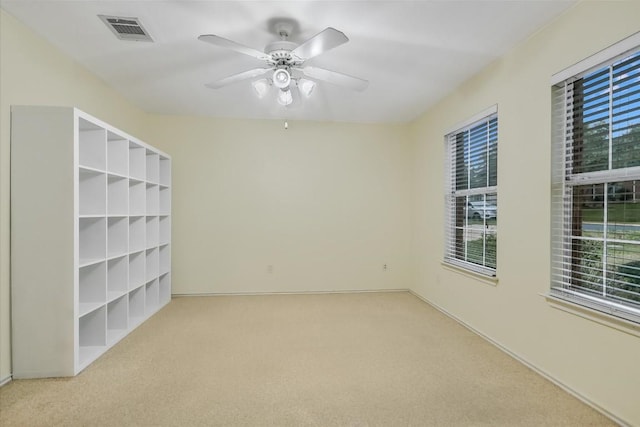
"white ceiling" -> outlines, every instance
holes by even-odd
[[[416,117],[461,83],[559,15],[575,2],[562,0],[496,1],[481,0],[451,1],[195,1],[186,0],[138,1],[0,0],[1,7],[92,71],[133,103],[148,112],[167,114],[246,118],[274,118],[366,122],[406,122]],[[279,39],[269,25],[278,16],[298,22],[298,31],[289,38],[299,44],[330,25],[349,36],[349,42],[310,60],[305,65],[317,66],[367,79],[370,83],[366,91],[359,93],[325,83],[319,83],[311,97],[289,108],[279,106],[274,98],[258,100],[248,80],[215,90],[206,88],[205,84],[238,72],[263,66],[258,59],[198,41],[200,34],[215,34],[260,50],[269,42]],[[154,43],[121,41],[98,19],[97,14],[138,17],[154,39]]]

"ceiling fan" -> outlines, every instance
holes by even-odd
[[[296,88],[303,94],[309,97],[315,86],[315,80],[322,81],[359,91],[364,91],[368,85],[368,81],[360,78],[322,68],[304,65],[307,61],[331,49],[341,45],[350,40],[344,34],[330,26],[299,45],[288,40],[293,26],[285,22],[275,24],[276,33],[280,36],[280,40],[269,43],[265,48],[263,52],[216,35],[202,35],[197,38],[205,42],[250,56],[265,62],[265,66],[241,72],[204,85],[214,90],[244,80],[254,79],[261,76],[266,76],[251,83],[259,97],[264,97],[273,86],[278,89],[277,99],[280,104],[286,106],[293,102],[292,88]]]

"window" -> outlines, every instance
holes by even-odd
[[[640,322],[640,48],[615,56],[607,62],[565,78],[553,87],[554,117],[554,153],[552,179],[552,275],[551,295],[635,322]]]
[[[497,154],[498,130],[497,107],[493,107],[460,126],[446,136],[447,153],[445,202],[446,210],[446,225],[445,262],[469,269],[490,276],[495,276],[496,264],[497,226]]]

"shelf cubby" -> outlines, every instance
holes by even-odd
[[[113,257],[122,255],[128,253],[128,248],[129,244],[128,239],[128,217],[114,217],[108,218],[107,225],[107,257]]]
[[[132,326],[137,324],[144,319],[145,313],[145,286],[143,285],[138,288],[132,291],[128,294],[129,304],[128,308],[129,310],[129,325]]]
[[[159,156],[159,184],[166,186],[171,186],[171,160],[163,156]]]
[[[79,218],[79,262],[80,266],[104,260],[106,256],[106,218]]]
[[[129,200],[128,191],[128,179],[119,176],[109,175],[107,182],[107,215],[127,215],[129,211],[128,204]]]
[[[165,215],[159,217],[159,244],[165,244],[171,242],[171,220],[170,216]]]
[[[106,345],[102,345],[98,346],[79,346],[78,355],[79,353],[78,362],[78,368],[81,370],[97,359],[97,358],[105,352],[107,348]]]
[[[171,248],[169,244],[166,244],[159,247],[159,274],[161,275],[166,273],[171,270]]]
[[[145,215],[146,211],[146,185],[144,181],[133,179],[129,179],[129,211],[130,215]]]
[[[79,314],[83,315],[97,308],[106,302],[106,261],[86,266],[79,269],[79,288],[78,292],[79,296]]]
[[[107,132],[107,171],[110,173],[117,174],[123,176],[128,176],[129,160],[129,143],[127,139],[119,135],[112,132]]]
[[[106,212],[106,174],[81,168],[79,171],[79,181],[78,185],[79,191],[79,215],[104,215]]]
[[[127,295],[123,295],[123,296],[111,302],[107,306],[107,341],[110,345],[116,342],[126,335],[128,327],[128,305],[129,299]]]
[[[145,311],[148,313],[155,311],[159,305],[159,279],[157,278],[145,284]]]
[[[159,189],[158,185],[152,184],[146,184],[146,215],[157,215],[159,208]]]
[[[134,252],[146,249],[146,224],[144,216],[137,216],[135,217],[129,217],[129,252]]]
[[[106,133],[105,129],[84,119],[79,119],[78,143],[79,165],[85,167],[97,169],[102,171],[106,170]]]
[[[110,301],[123,295],[128,291],[128,269],[129,265],[128,256],[124,256],[118,258],[112,259],[108,261],[107,270],[107,301]]]
[[[129,143],[129,176],[136,179],[142,180],[146,180],[146,149],[140,145],[139,145],[131,141]]]
[[[130,290],[139,287],[145,283],[145,275],[146,253],[145,251],[140,251],[129,255],[129,266],[128,270],[129,274],[129,278],[128,282]]]
[[[146,154],[146,181],[153,183],[159,183],[159,155],[155,152],[147,149]]]
[[[106,310],[104,305],[78,318],[79,364],[85,366],[101,354],[106,349]]]
[[[158,248],[154,248],[146,251],[145,274],[145,278],[147,282],[156,278],[157,278],[158,274],[159,260]]]
[[[162,215],[168,215],[171,210],[171,195],[170,188],[161,186],[159,189],[159,213]]]
[[[159,220],[157,216],[147,216],[146,219],[146,248],[152,248],[158,246],[159,242]]]

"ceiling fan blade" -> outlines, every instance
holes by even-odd
[[[345,87],[361,92],[365,90],[368,86],[369,82],[366,80],[321,68],[307,66],[301,69],[306,76],[337,85]]]
[[[219,36],[213,35],[202,35],[198,37],[199,40],[221,47],[227,48],[261,60],[269,60],[270,56],[265,53]]]
[[[205,84],[205,86],[213,89],[217,89],[230,84],[244,80],[250,79],[264,74],[270,71],[272,68],[257,68],[254,69],[235,74],[211,83]]]
[[[349,41],[349,40],[345,34],[331,27],[329,27],[309,39],[293,50],[291,54],[302,60],[306,60],[314,57],[320,55],[320,54]]]

